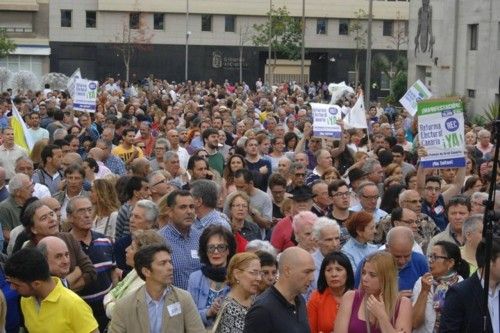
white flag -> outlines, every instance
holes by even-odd
[[[344,123],[346,128],[368,128],[367,123],[366,113],[364,105],[363,97],[361,94],[358,98],[355,104],[347,114],[344,119]]]
[[[82,78],[80,68],[77,68],[74,73],[73,73],[69,79],[67,84],[67,88],[69,93],[72,98],[74,97],[75,89],[75,83],[77,79],[81,79]]]

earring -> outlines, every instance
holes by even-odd
[[[236,283],[239,284],[241,282],[238,280],[236,280]]]

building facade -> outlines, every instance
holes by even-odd
[[[0,59],[0,67],[5,67],[14,73],[23,70],[31,71],[40,80],[44,74],[48,73],[50,63],[49,58],[50,54],[49,37],[49,0],[0,0],[0,29],[5,29],[8,37],[13,40],[17,47],[14,51],[6,57]]]
[[[264,78],[266,61],[268,56],[266,47],[257,47],[252,44],[253,24],[266,23],[271,1],[187,0],[172,1],[158,0],[94,0],[90,1],[50,0],[51,70],[71,74],[77,66],[87,78],[102,79],[107,76],[124,77],[125,67],[117,42],[131,40],[143,43],[130,62],[130,78],[140,78],[150,73],[170,80],[183,81],[185,71],[186,39],[188,43],[188,79],[195,80],[211,78],[218,82],[228,79],[236,82],[239,78],[240,46],[242,51],[243,81],[253,82],[260,77]],[[305,36],[306,57],[309,71],[305,74],[311,81],[353,81],[356,46],[353,33],[349,29],[358,9],[368,11],[368,0],[305,0],[306,31]],[[373,42],[373,54],[380,52],[394,58],[397,51],[406,52],[406,35],[409,3],[405,1],[374,1]],[[291,16],[300,18],[302,14],[302,1],[271,0],[274,7],[286,6]],[[365,56],[364,46],[359,46],[360,80],[363,76]],[[383,81],[376,69],[372,71],[373,77]],[[363,19],[362,30],[366,29],[366,20]]]
[[[473,114],[482,113],[491,104],[500,101],[500,2],[496,0],[479,0],[475,1],[459,0],[418,0],[410,2],[408,62],[408,83],[412,84],[418,79],[425,83],[435,96],[443,97],[452,95],[465,96],[468,103],[466,108]]]

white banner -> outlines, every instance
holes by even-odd
[[[75,87],[73,101],[73,106],[74,110],[78,111],[89,112],[96,112],[96,104],[98,85],[98,81],[92,81],[84,79],[75,79]]]
[[[432,95],[432,94],[423,83],[418,79],[408,90],[405,94],[399,101],[402,106],[414,117],[417,112],[417,103],[422,100],[429,99]]]
[[[313,136],[331,138],[335,139],[340,140],[342,133],[341,127],[337,124],[337,120],[341,119],[341,115],[340,108],[336,105],[325,104],[315,103],[310,103],[312,109],[313,121]]]
[[[363,96],[364,95],[360,95],[355,104],[351,109],[346,115],[344,119],[345,126],[347,129],[351,128],[364,129],[368,128],[367,121],[367,117],[364,105]]]

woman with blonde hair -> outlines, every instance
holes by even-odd
[[[259,292],[259,284],[261,280],[261,270],[260,259],[256,254],[244,252],[234,255],[230,261],[227,270],[227,275],[228,285],[232,288],[222,306],[214,325],[214,332],[219,333],[243,333],[245,325],[245,317],[254,300],[254,296]]]
[[[108,180],[104,179],[97,179],[93,182],[89,198],[94,207],[94,225],[93,230],[101,233],[113,240],[115,237],[116,223],[118,214],[118,210],[120,206],[116,190],[112,183]]]
[[[341,305],[335,323],[335,332],[340,333],[355,332],[359,333],[406,332],[411,332],[412,328],[412,308],[411,301],[405,297],[399,297],[397,279],[398,273],[396,264],[394,258],[389,252],[383,251],[378,251],[368,256],[362,267],[362,273],[360,286],[358,290],[353,291],[349,291],[343,296]]]

